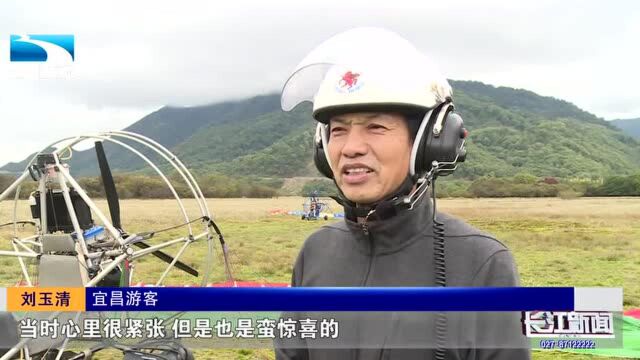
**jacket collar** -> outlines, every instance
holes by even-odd
[[[336,183],[339,192],[338,196],[331,196],[334,200],[343,206],[346,219],[356,222],[358,218],[363,218],[367,217],[372,220],[376,219],[381,220],[387,219],[396,216],[401,209],[401,206],[396,206],[401,203],[402,198],[410,193],[414,185],[413,179],[409,176],[407,176],[401,185],[387,198],[373,205],[359,205],[346,198]]]
[[[412,209],[404,207],[395,207],[395,213],[391,216],[384,218],[371,217],[364,222],[358,222],[345,217],[345,221],[349,229],[355,236],[359,245],[365,249],[368,254],[379,254],[393,252],[398,250],[409,244],[417,239],[419,234],[423,233],[426,227],[432,223],[433,205],[431,197],[426,194],[422,198],[418,200]]]

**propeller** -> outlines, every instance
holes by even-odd
[[[119,198],[113,177],[106,157],[102,141],[97,141],[95,144],[96,153],[109,209],[110,214],[113,226],[118,229],[121,233],[125,233],[122,229],[120,214]],[[178,260],[174,265],[175,267],[196,277],[199,275],[197,270]],[[175,258],[159,250],[155,250],[152,254],[163,261],[169,264],[173,262]],[[135,242],[134,245],[140,248],[145,249],[150,247],[150,245],[144,242]]]
[[[102,180],[104,186],[105,192],[113,226],[119,230],[123,229],[122,228],[120,214],[119,199],[113,177],[106,157],[102,142],[99,141],[94,143]]]

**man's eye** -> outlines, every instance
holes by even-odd
[[[374,130],[385,130],[388,129],[384,126],[379,124],[370,124],[368,127],[369,129]]]
[[[332,128],[331,130],[331,134],[340,134],[344,132],[344,128]]]

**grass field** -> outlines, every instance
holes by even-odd
[[[640,198],[582,198],[567,200],[552,198],[536,199],[446,199],[437,201],[440,210],[462,218],[479,228],[494,234],[514,252],[523,286],[581,286],[624,287],[624,309],[640,307]],[[293,210],[301,208],[302,198],[283,197],[274,199],[210,199],[208,203],[229,244],[234,275],[237,280],[261,280],[269,282],[289,282],[291,267],[304,239],[325,221],[302,221],[295,217],[283,215],[269,215],[269,211],[275,209]],[[121,203],[124,227],[130,232],[149,231],[177,224],[182,221],[174,200],[128,200]],[[198,351],[197,358],[236,359],[273,359],[273,351],[265,350],[224,350]],[[165,268],[164,264],[148,256],[135,269],[135,281],[151,282]],[[0,261],[0,286],[12,286],[21,275],[16,259],[2,257]],[[199,268],[203,266],[204,244],[194,244],[181,259]],[[590,356],[536,351],[533,359],[597,359]],[[210,282],[224,281],[224,275],[219,248],[216,241],[215,261]],[[198,284],[197,279],[174,270],[167,280],[167,284]],[[0,205],[0,223],[10,221],[11,207],[7,201]],[[155,242],[186,234],[183,228],[159,235]],[[23,203],[18,210],[18,219],[28,219],[28,208]],[[197,217],[197,207],[194,201],[187,201],[187,211]],[[12,233],[8,227],[0,232],[1,239],[8,240]],[[1,241],[0,248],[10,249],[9,241]],[[106,211],[105,201],[99,201],[98,205]],[[172,247],[167,253],[175,253],[178,247]],[[333,210],[338,211],[339,207],[333,203]]]

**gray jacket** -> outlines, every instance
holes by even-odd
[[[411,210],[405,210],[387,220],[369,221],[364,224],[347,220],[323,226],[306,240],[293,268],[292,286],[313,287],[348,287],[357,286],[392,287],[436,287],[433,252],[434,236],[432,222],[432,200],[425,197]],[[511,253],[501,242],[458,219],[442,213],[437,213],[437,220],[445,224],[446,284],[450,287],[498,287],[519,285],[519,277]],[[447,350],[446,359],[531,359],[530,351],[521,330],[520,317],[513,313],[472,314],[449,318],[447,336],[450,342],[458,344]],[[276,359],[433,359],[433,348],[401,348],[405,336],[423,333],[427,337],[435,337],[433,319],[418,322],[406,313],[387,314],[388,326],[382,329],[383,334],[370,333],[373,326],[352,324],[340,332],[356,331],[370,342],[379,337],[378,348],[348,349],[316,349],[301,343],[301,349],[276,349]],[[494,340],[507,341],[511,349],[487,348]],[[482,342],[482,348],[473,346]]]

